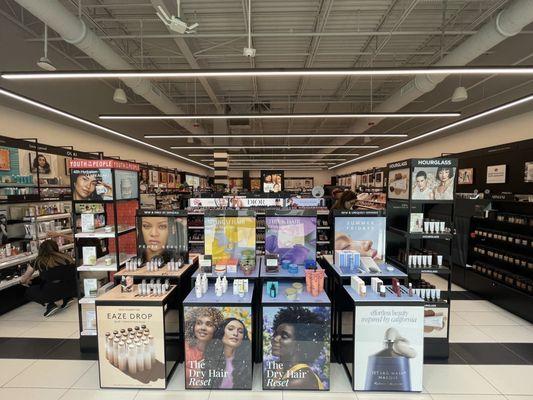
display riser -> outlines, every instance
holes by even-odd
[[[499,282],[467,269],[465,272],[465,288],[480,295],[486,299],[499,306],[530,322],[533,322],[533,307],[529,306],[533,300],[532,296],[509,287]]]
[[[0,315],[7,313],[29,302],[28,301],[25,295],[26,287],[21,285],[17,285],[9,288],[5,289],[1,292],[2,297],[2,301],[0,303]]]
[[[424,359],[447,359],[449,356],[449,343],[446,338],[442,339],[438,338],[424,338]]]
[[[80,336],[80,339],[79,343],[80,347],[80,351],[83,353],[98,353],[98,348],[97,337],[96,335],[94,336]]]

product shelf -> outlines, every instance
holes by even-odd
[[[78,267],[77,266],[77,270],[81,272],[86,271],[117,271],[119,266],[121,266],[127,262],[127,261],[136,256],[135,254],[126,254],[121,257],[117,266],[116,256],[110,255],[103,256],[97,259],[96,265],[85,265],[83,264]],[[105,264],[105,259],[108,257],[115,260],[110,265]]]
[[[17,278],[16,278],[6,282],[0,283],[0,291],[4,290],[10,287],[20,284],[20,277],[19,277]],[[32,276],[32,279],[38,276],[39,274],[36,270]]]
[[[24,221],[44,221],[60,219],[72,217],[70,213],[56,213],[54,214],[49,214],[36,216],[32,216],[24,217]]]
[[[119,235],[125,234],[136,230],[135,226],[127,226],[123,227],[119,227],[118,233],[112,232],[105,232],[104,228],[99,228],[92,232],[79,232],[75,234],[75,238],[113,238]]]

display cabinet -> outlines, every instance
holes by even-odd
[[[426,289],[429,284],[423,278],[423,274],[435,274],[447,280],[446,288],[438,299],[426,297],[425,313],[429,316],[443,316],[444,325],[438,328],[428,327],[426,334],[425,355],[429,357],[449,357],[449,330],[451,282],[452,238],[455,233],[454,220],[454,198],[457,168],[457,160],[452,158],[438,158],[436,159],[414,159],[388,164],[387,235],[387,259],[404,270],[415,288]]]
[[[73,197],[73,218],[76,228],[74,236],[79,284],[79,311],[80,345],[82,351],[91,351],[96,349],[97,340],[95,302],[97,297],[113,287],[112,275],[130,259],[136,255],[136,228],[135,221],[136,211],[139,205],[139,191],[138,182],[139,164],[112,159],[98,160],[84,160],[74,159],[69,162]]]

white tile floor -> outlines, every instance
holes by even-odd
[[[154,400],[158,399],[201,400],[298,400],[319,399],[344,400],[533,400],[533,365],[424,365],[424,389],[422,393],[376,393],[354,392],[341,364],[331,364],[331,391],[325,393],[269,391],[264,393],[261,389],[261,369],[256,365],[252,391],[185,391],[183,365],[179,365],[173,375],[166,391],[99,390],[98,366],[96,361],[64,360],[0,359],[0,399],[19,399],[104,400],[110,399],[123,400]],[[533,343],[533,325],[486,301],[480,300],[457,300],[452,302],[450,341],[463,343],[474,342],[486,343],[509,342]],[[78,336],[77,309],[75,305],[49,318],[42,317],[43,307],[33,304],[29,304],[0,317],[0,337],[27,337],[72,338]],[[431,281],[440,286],[443,280],[430,276]]]

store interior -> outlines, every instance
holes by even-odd
[[[533,400],[533,40],[533,0],[324,0],[259,2],[255,0],[6,0],[0,3],[0,128],[0,398],[89,399],[284,399]]]

